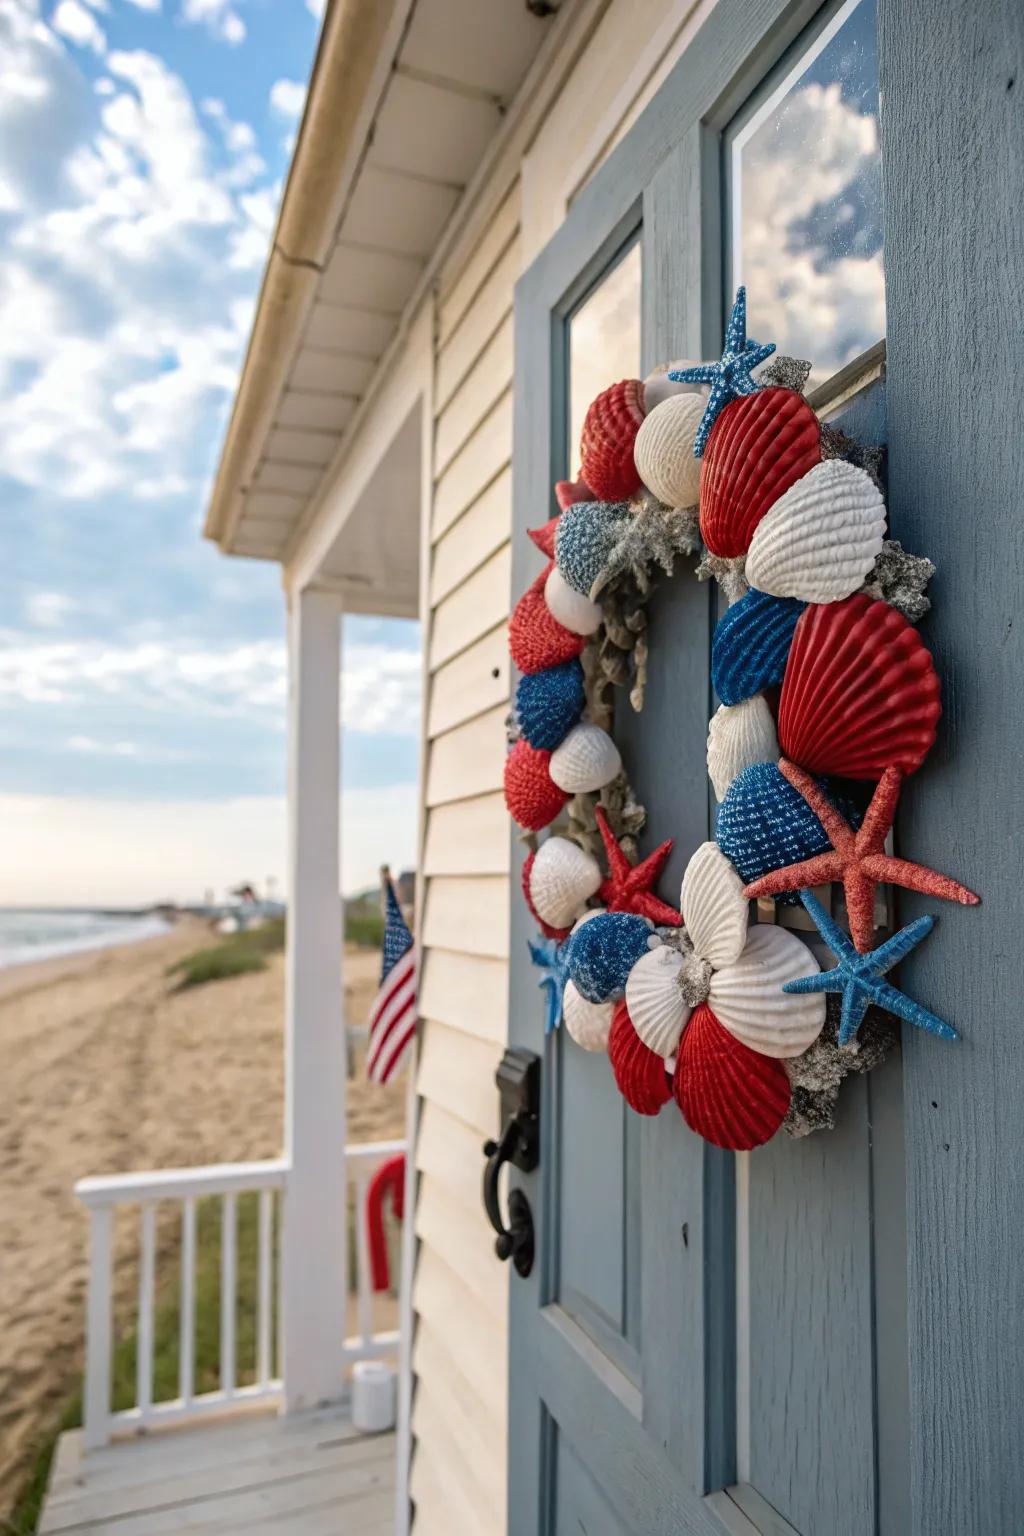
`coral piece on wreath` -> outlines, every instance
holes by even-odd
[[[694,508],[668,508],[641,504],[621,526],[589,595],[594,599],[609,586],[625,577],[631,578],[640,594],[645,597],[650,588],[651,568],[656,565],[671,577],[676,556],[695,554],[700,545],[697,513]]]
[[[672,1094],[664,1060],[646,1046],[637,1035],[624,1000],[616,1005],[607,1046],[609,1059],[619,1092],[636,1113],[648,1116],[656,1115],[671,1098]]]
[[[752,1050],[723,1027],[708,1003],[701,1003],[691,1014],[679,1047],[673,1083],[674,1095],[688,1127],[715,1146],[736,1151],[749,1151],[771,1139],[785,1119],[790,1106],[791,1092],[789,1079],[782,1062]]]
[[[533,674],[580,656],[586,645],[585,637],[569,631],[554,618],[547,605],[544,590],[547,578],[554,566],[551,561],[517,602],[509,623],[509,647],[512,658],[519,671],[525,674]]]
[[[916,556],[904,550],[899,540],[887,539],[862,590],[868,595],[882,599],[897,609],[912,623],[916,623],[929,611],[931,604],[925,589],[937,569],[928,557]]]
[[[708,442],[701,475],[700,526],[704,542],[714,555],[731,558],[746,554],[760,520],[790,488],[821,461],[820,428],[816,415],[803,397],[786,388],[765,388],[726,407],[719,418]]]
[[[948,1040],[959,1039],[956,1029],[885,980],[884,976],[920,943],[932,929],[935,919],[930,915],[919,917],[869,953],[861,955],[811,892],[803,891],[801,899],[824,940],[833,951],[839,963],[832,969],[785,983],[782,990],[787,993],[835,993],[843,997],[838,1044],[845,1045],[855,1038],[868,1007],[872,1003],[922,1029]]]
[[[838,1039],[842,1000],[837,994],[827,994],[826,1020],[822,1032],[812,1046],[800,1056],[787,1060],[785,1066],[792,1090],[790,1108],[782,1128],[789,1137],[799,1139],[817,1131],[834,1129],[840,1086],[846,1077],[867,1073],[882,1062],[898,1036],[896,1022],[892,1016],[873,1005],[869,1005],[855,1040],[840,1047]]]
[[[784,758],[779,761],[780,772],[800,794],[817,817],[832,844],[831,851],[772,872],[748,885],[744,893],[749,898],[772,896],[834,882],[842,882],[851,931],[857,950],[863,953],[870,949],[874,934],[875,893],[878,884],[883,882],[965,905],[978,905],[980,898],[961,883],[920,864],[886,854],[885,841],[893,823],[903,779],[900,769],[891,767],[884,772],[858,830],[854,830],[811,776]]]
[[[907,619],[894,608],[861,592],[838,602],[807,607],[796,624],[784,676],[778,716],[778,734],[783,755],[813,773],[876,781],[892,765],[910,775],[920,766],[934,742],[941,710],[939,681],[929,651]]]
[[[599,500],[611,502],[627,500],[640,489],[640,478],[635,466],[633,450],[637,433],[644,418],[644,393],[642,380],[630,379],[618,382],[601,392],[589,406],[584,421],[580,444],[581,476]]]
[[[595,814],[609,865],[609,876],[599,888],[599,896],[609,912],[636,913],[662,926],[679,926],[683,920],[682,915],[655,895],[652,890],[672,851],[674,840],[668,839],[636,865],[632,865],[612,831],[603,807],[597,806]]]
[[[504,789],[507,808],[518,825],[532,831],[539,831],[555,820],[570,796],[556,785],[550,776],[551,753],[532,747],[526,740],[519,740],[506,758],[504,773]]]
[[[728,403],[754,394],[760,386],[751,378],[752,371],[776,351],[775,343],[761,345],[746,336],[746,289],[739,286],[726,329],[723,353],[719,360],[670,371],[667,378],[673,383],[709,384],[710,392],[701,422],[695,435],[693,451],[695,457],[702,458],[711,432],[719,415]]]

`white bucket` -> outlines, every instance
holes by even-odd
[[[357,1430],[370,1433],[388,1430],[394,1426],[396,1417],[396,1372],[391,1366],[379,1361],[361,1361],[354,1364],[352,1392],[352,1423]]]

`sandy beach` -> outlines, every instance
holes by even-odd
[[[205,926],[187,921],[166,935],[127,946],[0,971],[0,1383],[0,1524],[7,1514],[38,1444],[65,1399],[81,1366],[84,1318],[86,1221],[71,1192],[74,1181],[85,1174],[271,1157],[280,1151],[282,1124],[283,955],[271,955],[266,970],[175,993],[165,971],[170,963],[212,941]],[[405,1082],[379,1089],[364,1084],[357,1064],[349,1099],[349,1140],[369,1141],[403,1134]],[[371,951],[350,951],[346,963],[347,1018],[361,1025],[376,987],[380,957]],[[131,1281],[130,1273],[119,1276],[122,1292]]]

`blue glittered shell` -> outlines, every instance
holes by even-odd
[[[728,706],[738,704],[764,689],[782,682],[796,624],[806,604],[796,599],[774,597],[751,588],[743,597],[729,607],[715,629],[712,645],[712,682],[719,699]]]
[[[747,884],[768,873],[828,851],[833,845],[814,813],[795,787],[784,778],[776,763],[761,763],[745,768],[729,787],[716,815],[716,842]],[[825,781],[821,781],[836,808],[855,826],[860,824],[860,814],[848,799],[840,795]],[[798,896],[792,894],[779,898],[785,905],[796,904]]]
[[[561,515],[556,528],[555,547],[557,567],[567,584],[587,597],[607,563],[609,556],[621,530],[621,523],[630,515],[628,503],[590,501],[571,505]]]
[[[648,942],[654,927],[646,918],[628,913],[601,913],[585,922],[566,940],[566,954],[569,976],[583,997],[596,1004],[623,995],[627,978],[633,966],[648,950]]]
[[[516,711],[522,734],[531,746],[541,750],[552,751],[558,747],[581,717],[585,701],[584,678],[582,666],[576,658],[562,664],[521,678],[516,691]]]

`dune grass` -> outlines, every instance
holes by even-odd
[[[181,958],[168,968],[167,975],[174,980],[174,990],[182,990],[211,982],[266,969],[268,955],[283,950],[285,941],[285,921],[281,918],[269,920],[258,927],[242,930]]]

